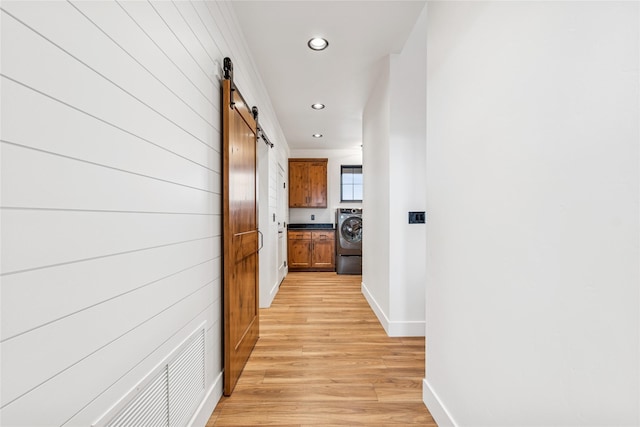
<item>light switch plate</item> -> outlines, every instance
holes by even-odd
[[[410,211],[409,214],[409,224],[424,224],[426,221],[426,215],[425,211]]]

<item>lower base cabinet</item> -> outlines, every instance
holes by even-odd
[[[288,263],[290,271],[335,271],[335,234],[334,230],[288,230]]]
[[[288,265],[290,271],[297,270],[302,270],[311,268],[311,231],[288,231]]]

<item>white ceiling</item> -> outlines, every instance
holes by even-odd
[[[255,62],[265,84],[288,143],[292,149],[343,148],[358,148],[362,142],[362,116],[364,107],[384,59],[390,53],[399,53],[410,33],[426,1],[322,1],[279,1],[263,0],[259,1],[236,1],[232,3]],[[327,38],[330,47],[320,53],[307,48],[308,39],[316,36]],[[311,109],[310,105],[317,102],[324,103],[327,108],[318,111]],[[323,139],[312,138],[313,133],[323,133]]]

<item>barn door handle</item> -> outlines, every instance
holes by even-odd
[[[263,247],[264,245],[264,238],[263,233],[259,230],[257,230],[260,236],[260,245],[257,251],[259,252]]]

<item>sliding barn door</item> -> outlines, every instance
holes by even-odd
[[[223,242],[224,253],[223,257],[224,281],[223,291],[224,299],[224,395],[230,395],[235,387],[250,354],[258,338],[259,327],[258,274],[258,246],[256,176],[256,155],[257,125],[251,111],[233,85],[231,79],[224,79],[223,84]]]

